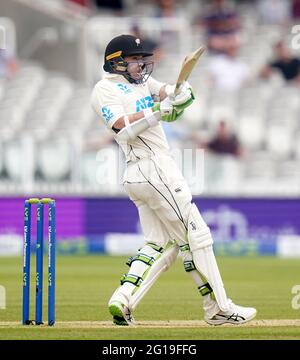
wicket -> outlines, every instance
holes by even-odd
[[[56,230],[55,215],[55,200],[48,198],[44,198],[40,199],[36,198],[32,198],[25,201],[24,210],[24,242],[23,265],[23,315],[22,324],[27,325],[34,324],[39,325],[43,324],[42,316],[43,310],[43,265],[44,243],[44,205],[48,205],[48,290],[48,325],[52,327],[55,323],[55,234]],[[30,259],[31,237],[31,208],[33,204],[37,205],[37,229],[36,252],[36,291],[35,314],[35,321],[30,320]]]

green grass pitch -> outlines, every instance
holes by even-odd
[[[0,309],[0,339],[104,339],[108,340],[151,339],[155,340],[168,339],[198,340],[203,339],[300,339],[300,310],[292,309],[292,287],[300,283],[300,261],[295,259],[280,259],[273,257],[217,258],[228,295],[238,304],[257,307],[258,313],[257,318],[251,323],[240,326],[229,325],[214,327],[203,325],[202,300],[190,276],[184,272],[180,259],[161,277],[142,301],[134,314],[136,319],[141,324],[136,327],[117,327],[111,325],[111,318],[107,309],[107,301],[119,282],[121,275],[127,271],[126,258],[122,257],[96,256],[57,256],[57,304],[56,308],[57,322],[56,327],[40,326],[21,326],[22,258],[0,258],[0,284],[6,288],[6,309]],[[45,286],[44,295],[44,321],[47,321],[47,291]],[[31,281],[33,286],[35,271],[32,271]],[[33,319],[34,310],[33,301],[31,308],[31,316]],[[34,301],[34,290],[32,285],[31,298]],[[46,285],[46,271],[44,271],[44,285]],[[32,257],[32,270],[36,268]]]

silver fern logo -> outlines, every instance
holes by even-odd
[[[138,47],[140,44],[140,39],[138,37],[135,41]]]
[[[107,122],[108,122],[112,119],[114,115],[112,111],[107,107],[104,107],[101,109],[102,113],[103,116],[106,121]]]
[[[125,94],[130,93],[133,91],[129,88],[128,87],[127,85],[119,83],[118,85],[117,83],[118,88],[124,92]]]

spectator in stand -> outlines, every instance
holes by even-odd
[[[203,147],[212,152],[219,155],[230,155],[238,157],[242,155],[242,149],[239,141],[237,137],[229,128],[225,120],[221,120],[218,125],[217,131],[215,135],[207,143],[201,144]]]
[[[292,14],[292,18],[295,20],[299,20],[300,18],[300,0],[293,0],[292,3],[292,8],[291,10]]]
[[[210,63],[208,69],[211,79],[213,83],[213,87],[226,91],[236,91],[238,90],[251,79],[251,72],[249,66],[244,62],[238,58],[238,50],[235,45],[227,48],[226,53],[222,54],[216,55],[212,58]]]
[[[257,10],[263,24],[288,25],[290,18],[290,11],[291,5],[290,0],[260,0],[257,4]]]
[[[205,16],[201,16],[196,19],[196,24],[205,27],[207,39],[207,46],[212,52],[219,53],[225,53],[229,46],[239,48],[241,43],[240,28],[240,21],[239,16],[236,10],[224,0],[212,0],[209,4],[207,10],[203,12]]]
[[[293,84],[300,86],[300,59],[292,55],[291,51],[286,47],[283,41],[279,41],[279,42],[275,44],[274,48],[275,52],[275,57],[274,61],[269,63],[262,69],[260,73],[260,77],[266,79],[270,78],[274,71],[279,71],[285,80],[289,83]]]

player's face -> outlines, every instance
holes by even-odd
[[[135,55],[137,56],[129,56],[124,58],[124,60],[128,63],[127,70],[131,77],[135,80],[139,80],[142,78],[144,71],[145,68],[147,64],[147,62],[144,57],[139,55],[140,56]]]

